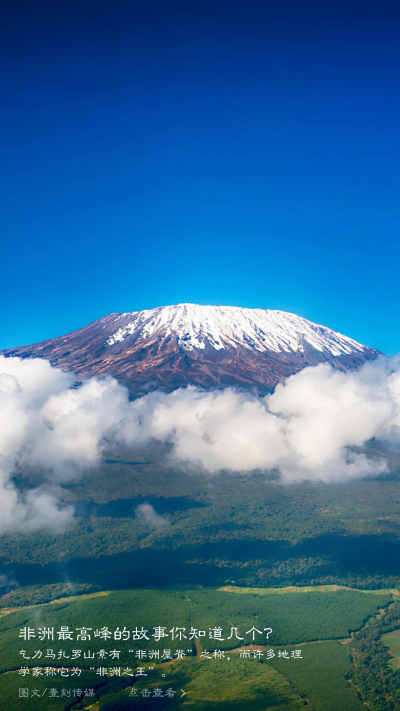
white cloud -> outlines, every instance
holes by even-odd
[[[0,574],[0,597],[17,588],[20,586],[13,573],[8,574]]]
[[[169,524],[168,520],[164,517],[156,513],[154,507],[150,504],[141,504],[135,508],[136,516],[152,527],[157,528],[168,526]]]
[[[278,468],[283,480],[287,482],[305,479],[330,481],[347,479],[379,473],[386,470],[386,462],[369,459],[353,450],[375,436],[398,443],[400,427],[400,370],[397,362],[383,360],[366,365],[358,371],[342,372],[334,370],[328,363],[305,369],[278,386],[273,394],[261,399],[230,389],[222,391],[206,392],[193,388],[182,389],[169,394],[153,393],[132,404],[139,416],[142,435],[172,442],[175,459],[187,464],[198,465],[211,473],[222,470],[241,471]]]
[[[342,373],[325,364],[303,370],[278,386],[272,395],[260,398],[231,389],[209,392],[189,387],[169,394],[155,392],[130,403],[127,391],[113,379],[89,380],[77,388],[73,388],[73,377],[43,361],[0,357],[0,531],[29,530],[43,526],[61,527],[71,519],[72,508],[59,508],[59,485],[99,461],[105,445],[118,441],[133,445],[155,439],[172,443],[172,459],[184,466],[199,467],[208,472],[278,469],[283,481],[290,482],[304,479],[329,481],[350,479],[385,471],[386,463],[369,459],[353,450],[373,437],[399,443],[400,421],[400,369],[397,361],[380,360],[364,366],[357,371]],[[13,485],[12,476],[20,463],[41,468],[43,476],[42,484],[24,495]],[[157,514],[145,508],[137,513],[157,526]]]
[[[126,391],[114,380],[97,381],[93,379],[86,382],[79,388],[73,389],[73,376],[53,367],[46,361],[38,359],[30,360],[0,357],[0,533],[12,530],[29,530],[43,526],[62,527],[67,523],[74,510],[70,507],[59,508],[59,484],[73,476],[77,476],[86,467],[98,461],[107,436],[114,436],[114,430],[126,414],[129,405]],[[41,468],[44,472],[42,485],[21,495],[10,479],[17,466],[22,463]]]

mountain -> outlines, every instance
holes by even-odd
[[[307,366],[329,361],[336,369],[351,369],[377,357],[378,352],[328,328],[311,322],[294,314],[279,311],[219,306],[204,306],[193,304],[180,304],[124,314],[113,313],[73,333],[36,344],[2,351],[2,355],[26,358],[47,358],[54,365],[75,373],[80,380],[94,374],[98,376],[112,375],[127,386],[134,395],[157,389],[169,390],[190,384],[208,388],[218,388],[234,385],[266,392],[272,390],[279,381]]]

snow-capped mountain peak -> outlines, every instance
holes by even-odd
[[[129,336],[134,336],[140,340],[145,340],[158,334],[164,337],[171,336],[176,337],[178,345],[186,351],[203,350],[210,347],[218,351],[230,347],[242,347],[260,352],[291,353],[303,352],[307,345],[320,352],[338,356],[365,351],[366,347],[349,338],[321,325],[315,324],[294,314],[281,311],[243,308],[226,306],[205,306],[185,303],[173,306],[168,306],[137,312],[121,314],[115,319],[115,326],[124,321],[107,339],[106,344],[110,346],[121,343]]]
[[[190,385],[210,389],[230,386],[255,389],[259,392],[269,392],[281,381],[305,367],[328,361],[334,368],[345,369],[355,368],[377,357],[378,352],[328,328],[311,322],[294,314],[279,311],[223,306],[206,306],[185,303],[129,313],[112,313],[75,332],[36,344],[5,350],[3,355],[27,358],[47,358],[56,366],[75,373],[78,380],[93,376],[99,377],[112,376],[125,383],[133,395],[140,395],[156,389],[169,390]]]

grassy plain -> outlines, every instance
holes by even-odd
[[[348,647],[337,642],[321,642],[323,643],[306,644],[301,647],[303,660],[296,660],[294,664],[284,658],[274,658],[269,663],[288,679],[298,692],[309,700],[310,704],[314,711],[361,711],[365,708],[354,686],[348,680],[352,670],[352,665]],[[289,653],[293,647],[287,647]]]
[[[383,644],[387,646],[393,656],[396,667],[399,668],[400,666],[400,630],[397,630],[383,635],[381,639]]]
[[[0,674],[0,705],[1,711],[56,711],[63,711],[70,708],[73,703],[78,709],[80,696],[73,695],[73,689],[81,689],[83,698],[86,689],[99,687],[99,678],[92,672],[84,671],[76,681],[67,679],[38,677],[34,679],[21,678],[17,673]],[[19,697],[19,688],[28,688],[30,692],[34,689],[38,691],[40,696],[35,695],[27,698]],[[53,697],[49,696],[50,689],[55,689],[59,696]],[[61,697],[62,689],[67,689],[71,695]],[[90,696],[86,698],[83,708],[90,704]],[[111,689],[117,683],[110,680]]]
[[[213,660],[201,660],[194,658],[166,666],[163,678],[159,670],[150,682],[140,682],[137,686],[138,699],[129,701],[129,690],[124,690],[114,694],[108,694],[100,700],[99,709],[103,711],[122,711],[126,709],[146,709],[169,708],[195,709],[197,711],[229,711],[240,711],[245,708],[251,711],[299,711],[304,708],[304,701],[288,681],[278,672],[267,664],[260,664],[252,660],[244,660],[233,656],[229,659]],[[154,694],[154,688],[160,688],[165,692],[169,687],[176,691],[175,699],[145,699],[140,695],[144,687],[150,689]],[[181,695],[184,689],[185,696]]]
[[[396,589],[382,589],[362,590],[360,591],[354,588],[350,588],[345,586],[332,585],[316,586],[291,586],[279,588],[245,588],[230,586],[226,586],[218,589],[226,592],[230,592],[238,594],[275,595],[279,594],[296,593],[323,592],[335,592],[341,590],[346,590],[355,592],[359,592],[376,595],[392,595],[396,597],[400,596],[400,591]]]
[[[117,627],[131,630],[137,627],[149,630],[149,640],[121,642],[121,660],[126,664],[132,664],[136,657],[127,650],[145,650],[183,647],[169,636],[156,644],[152,636],[154,626],[164,626],[167,634],[173,628],[205,630],[204,643],[211,648],[229,649],[239,645],[235,637],[228,639],[232,627],[236,627],[244,645],[253,641],[259,644],[266,644],[265,627],[273,630],[268,639],[268,645],[277,646],[317,640],[347,638],[349,631],[358,629],[366,618],[391,599],[389,595],[367,595],[359,591],[311,592],[294,595],[237,595],[214,589],[195,589],[188,587],[174,590],[140,590],[114,591],[107,595],[97,595],[16,610],[0,618],[0,670],[4,671],[17,668],[21,665],[20,649],[25,649],[30,657],[32,651],[45,645],[39,645],[37,636],[21,646],[19,631],[24,626],[60,629],[64,625],[74,630],[83,626],[92,628],[90,644],[83,645],[82,649],[90,648],[93,653],[105,647],[106,643],[101,637],[94,637],[94,630],[106,627],[113,632]],[[74,641],[66,641],[62,644],[47,642],[47,646],[64,649],[68,654],[79,645]],[[222,628],[221,640],[209,639],[209,629]],[[186,631],[185,652],[192,647]],[[263,634],[253,633],[245,634],[254,627]],[[112,638],[107,641],[107,648],[115,643]]]
[[[199,709],[242,709],[244,704],[251,711],[270,709],[294,711],[306,705],[315,711],[357,711],[360,707],[356,691],[346,678],[351,668],[348,648],[332,641],[312,643],[308,641],[347,637],[350,630],[359,628],[365,620],[393,598],[388,594],[370,595],[354,590],[318,590],[284,594],[258,595],[251,591],[245,595],[213,589],[186,586],[163,590],[149,589],[118,591],[74,597],[53,603],[5,610],[0,622],[0,690],[6,711],[18,711],[30,702],[17,697],[19,687],[54,688],[94,687],[100,711],[136,708],[168,708],[176,705]],[[50,682],[42,675],[21,677],[18,670],[23,666],[73,666],[70,657],[78,647],[82,651],[78,661],[73,662],[84,670],[78,682],[56,678]],[[105,627],[110,630],[144,628],[150,639],[119,641],[94,637],[94,630]],[[274,632],[267,638],[256,635],[255,643],[262,644],[261,662],[252,652],[249,659],[241,658],[236,648],[252,643],[252,635],[244,634],[254,627],[260,631],[270,626]],[[38,628],[55,628],[55,640],[40,641],[37,636],[26,642],[19,638],[20,628],[33,627],[37,635]],[[184,689],[185,695],[170,699],[148,699],[141,696],[141,690],[159,688]],[[171,640],[171,628],[193,628],[206,632],[195,644],[187,638]],[[139,692],[138,700],[130,699],[127,686],[132,684],[132,675],[123,676],[123,667],[134,674],[140,665],[146,668],[147,678],[136,677],[134,686]],[[101,667],[121,667],[121,676],[101,677],[89,669]],[[73,702],[59,697],[40,705],[61,711]],[[73,641],[56,641],[61,625],[75,631]],[[81,642],[76,641],[76,629],[84,626],[90,628],[91,641]],[[153,650],[162,651],[169,647],[173,660],[149,659]],[[168,637],[157,642],[151,636],[154,626],[165,626]],[[222,640],[210,639],[208,630],[222,627]],[[57,656],[63,650],[63,659],[48,660],[46,654],[49,646]],[[244,640],[227,639],[233,625]],[[302,649],[302,659],[291,658],[293,649]],[[278,650],[288,650],[289,658],[278,659]],[[119,649],[118,661],[111,661],[110,651]],[[274,649],[275,657],[266,661],[266,649]],[[39,648],[44,653],[39,661],[31,661]],[[110,656],[100,662],[101,649]],[[81,708],[79,699],[75,699],[73,708]],[[177,658],[176,650],[185,652],[181,659]],[[95,657],[83,658],[88,650]],[[220,659],[215,650],[223,652]],[[141,660],[136,654],[142,649]],[[200,655],[208,651],[208,658]]]

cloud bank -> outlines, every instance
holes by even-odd
[[[383,359],[365,365],[357,371],[342,373],[325,364],[305,369],[277,387],[273,394],[262,398],[230,389],[208,392],[190,387],[167,394],[156,391],[130,403],[127,391],[112,378],[102,380],[90,379],[77,388],[73,388],[73,376],[51,366],[47,361],[0,357],[0,532],[35,529],[42,526],[61,527],[69,521],[74,509],[59,506],[60,485],[99,461],[105,447],[118,442],[134,446],[156,439],[172,444],[172,462],[213,473],[227,471],[278,470],[282,481],[286,483],[303,480],[342,481],[386,471],[386,462],[369,459],[355,449],[374,437],[398,444],[400,440],[400,367],[398,361]],[[40,468],[43,473],[42,484],[22,494],[13,483],[12,477],[20,464]],[[142,511],[139,515],[158,526],[151,511]]]
[[[325,364],[305,369],[277,386],[274,393],[264,398],[258,398],[231,390],[206,393],[190,388],[167,395],[158,394],[151,412],[146,419],[150,421],[152,434],[160,439],[170,439],[174,446],[174,455],[178,460],[199,465],[211,472],[222,470],[250,471],[256,469],[279,469],[282,480],[288,483],[304,479],[329,481],[349,479],[385,471],[387,465],[382,461],[373,461],[352,450],[374,437],[399,443],[400,421],[400,369],[394,363],[383,359],[380,363],[367,364],[358,371],[342,373]]]
[[[71,507],[60,508],[58,504],[60,484],[79,474],[99,459],[106,434],[113,436],[113,431],[120,421],[128,402],[125,390],[112,380],[101,381],[90,380],[77,389],[73,388],[74,377],[51,366],[49,362],[40,359],[28,360],[0,357],[0,532],[16,530],[29,530],[44,526],[62,528],[74,512]],[[12,476],[20,464],[41,468],[44,473],[42,485],[34,488],[22,495],[12,481]]]

